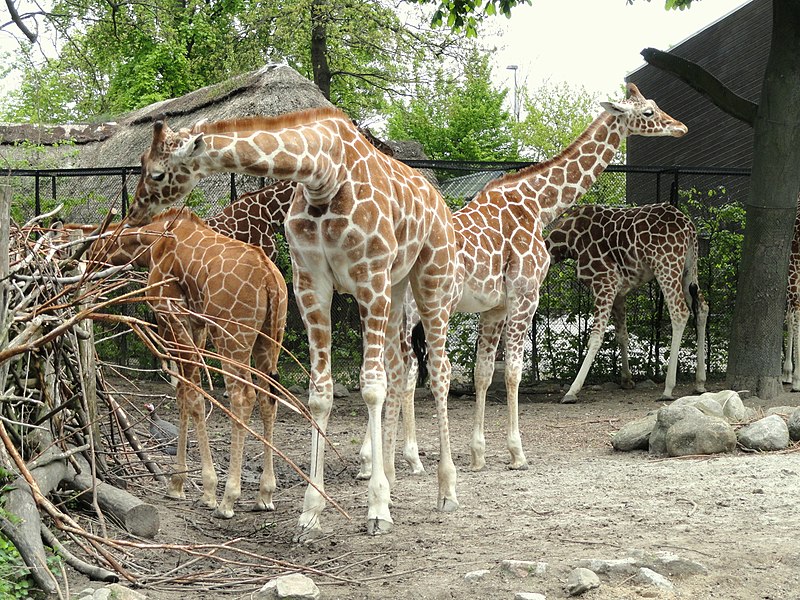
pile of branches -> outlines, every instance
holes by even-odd
[[[93,580],[144,585],[165,579],[163,573],[145,572],[132,556],[146,550],[179,552],[191,558],[186,563],[196,563],[200,557],[219,564],[208,567],[207,573],[220,569],[219,562],[248,560],[260,567],[265,579],[284,573],[301,571],[305,568],[262,556],[248,556],[232,539],[219,546],[163,544],[148,542],[158,534],[158,511],[126,490],[165,481],[164,473],[135,432],[144,415],[109,384],[94,349],[93,320],[127,325],[164,364],[174,356],[152,324],[132,316],[107,312],[110,307],[147,299],[146,275],[125,266],[93,271],[81,259],[91,240],[66,238],[64,231],[42,226],[57,213],[46,214],[20,227],[8,220],[9,195],[0,192],[0,431],[0,532],[16,546],[37,587],[45,594],[66,597],[61,590],[67,579],[64,563]],[[48,547],[60,556],[60,575],[48,568]],[[201,392],[231,418],[231,413],[206,392]],[[292,408],[308,414],[294,398]],[[249,432],[263,442],[264,438],[245,425]]]

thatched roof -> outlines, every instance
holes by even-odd
[[[15,144],[23,141],[49,146],[72,142],[61,152],[50,153],[47,168],[137,166],[141,152],[149,146],[152,138],[152,123],[158,117],[165,117],[172,128],[190,126],[201,119],[215,120],[261,114],[269,116],[309,108],[332,106],[314,84],[286,65],[267,65],[261,69],[235,77],[227,81],[200,89],[178,98],[162,101],[120,116],[116,121],[98,124],[38,125],[0,124],[0,153],[17,165]]]

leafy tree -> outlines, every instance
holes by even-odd
[[[488,56],[474,48],[461,76],[452,75],[442,69],[438,70],[434,82],[420,86],[414,98],[407,104],[399,102],[391,106],[387,129],[388,138],[399,140],[410,139],[420,142],[429,157],[435,159],[468,160],[509,160],[518,157],[518,145],[513,134],[513,117],[503,106],[508,90],[495,90],[491,84],[491,69]]]
[[[37,15],[60,46],[59,56],[40,65],[33,59],[35,47],[27,42],[20,57],[24,87],[7,98],[6,118],[37,121],[73,119],[87,120],[126,111],[212,84],[271,62],[284,62],[316,81],[330,99],[358,120],[383,108],[390,99],[409,92],[418,65],[434,62],[444,56],[459,59],[465,42],[456,34],[403,21],[392,5],[382,0],[278,0],[269,4],[244,0],[188,1],[178,4],[146,3],[136,0],[122,4],[97,0],[58,0],[51,11]]]

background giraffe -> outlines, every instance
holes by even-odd
[[[783,367],[783,382],[791,384],[791,391],[800,391],[800,196],[798,194],[797,209],[790,255],[788,277],[786,325],[787,329]]]
[[[542,229],[582,196],[609,164],[626,136],[633,135],[681,137],[687,132],[686,126],[660,110],[654,101],[646,99],[632,83],[627,84],[628,98],[622,101],[601,103],[604,110],[575,141],[555,157],[490,182],[473,201],[454,213],[454,225],[460,243],[459,256],[465,273],[463,297],[455,310],[480,313],[477,354],[474,373],[476,404],[473,433],[470,445],[472,470],[485,467],[484,413],[486,393],[491,381],[498,342],[505,326],[506,383],[508,408],[507,441],[512,469],[524,469],[528,465],[522,447],[518,421],[518,390],[521,377],[525,336],[538,306],[540,289],[551,261],[542,236]]]
[[[245,430],[235,419],[232,424],[230,464],[222,502],[217,507],[216,492],[217,478],[210,449],[205,421],[205,401],[200,389],[199,356],[208,332],[220,358],[232,413],[243,423],[247,423],[257,399],[264,426],[264,465],[255,509],[274,510],[272,498],[276,486],[271,443],[277,407],[277,396],[270,390],[277,379],[277,363],[285,327],[287,303],[287,288],[282,275],[261,249],[214,232],[187,209],[173,209],[157,216],[150,224],[139,227],[117,228],[110,237],[104,237],[92,244],[89,259],[118,265],[130,263],[149,269],[148,284],[165,283],[151,290],[149,302],[156,314],[161,336],[169,343],[182,377],[178,378],[176,395],[180,416],[176,472],[169,482],[167,496],[185,498],[183,489],[186,478],[186,450],[189,416],[193,419],[200,449],[203,485],[203,502],[223,518],[232,518],[234,505],[241,493],[240,483]],[[254,360],[258,392],[245,382],[252,381],[251,354]]]
[[[285,225],[293,266],[295,294],[307,331],[311,356],[310,409],[321,431],[312,430],[311,485],[307,488],[303,511],[298,524],[298,540],[310,538],[321,533],[320,515],[326,503],[320,492],[324,484],[324,435],[332,403],[330,303],[334,289],[353,295],[359,306],[364,344],[360,389],[368,408],[373,457],[368,496],[367,529],[374,534],[390,531],[392,523],[389,507],[389,484],[382,449],[382,407],[386,400],[387,423],[397,416],[403,367],[399,337],[403,294],[410,283],[427,332],[439,426],[440,447],[438,508],[448,511],[458,508],[455,487],[456,474],[450,451],[446,406],[451,366],[445,352],[447,323],[458,292],[456,250],[451,215],[441,195],[421,174],[375,149],[344,114],[334,109],[318,109],[269,118],[257,117],[203,124],[190,131],[171,132],[162,121],[155,124],[152,146],[142,155],[142,172],[128,218],[134,223],[145,222],[156,209],[183,199],[201,178],[212,173],[231,171],[299,182]]]
[[[578,374],[564,398],[562,403],[574,403],[603,340],[610,316],[613,312],[621,359],[622,387],[634,387],[629,365],[625,304],[626,294],[655,278],[663,293],[672,324],[672,339],[664,391],[661,399],[670,401],[675,384],[681,339],[691,311],[695,316],[697,336],[697,357],[695,389],[699,394],[705,391],[705,329],[708,313],[708,306],[699,290],[697,265],[698,246],[696,229],[690,219],[674,206],[667,204],[654,204],[638,207],[616,207],[585,205],[576,207],[555,223],[546,240],[547,248],[555,262],[570,258],[575,259],[578,278],[593,291],[595,302],[594,319],[585,356]]]

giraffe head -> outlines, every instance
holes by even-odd
[[[627,83],[628,96],[625,100],[614,102],[601,102],[602,107],[609,113],[621,119],[626,128],[626,135],[657,136],[664,136],[681,137],[687,133],[688,129],[683,123],[673,118],[658,107],[655,101],[645,98],[633,83]]]
[[[202,132],[184,129],[175,132],[168,127],[165,121],[158,120],[154,122],[152,145],[141,155],[141,174],[128,215],[129,222],[136,225],[147,223],[156,212],[185,198],[194,187],[200,177],[200,169],[195,158],[205,150],[205,144]]]

